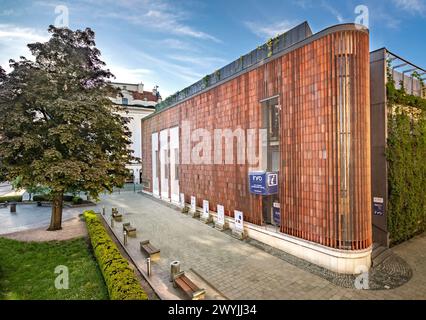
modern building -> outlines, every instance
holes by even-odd
[[[371,52],[370,57],[371,62],[370,73],[371,85],[370,89],[371,95],[371,158],[372,164],[371,168],[372,186],[373,238],[374,242],[386,247],[388,247],[390,242],[390,235],[388,225],[388,208],[389,204],[388,193],[389,188],[388,183],[388,163],[386,157],[386,147],[389,134],[388,123],[389,113],[393,111],[388,105],[387,89],[388,75],[391,76],[395,84],[396,89],[403,87],[408,94],[426,98],[426,89],[423,82],[426,80],[426,70],[415,65],[385,48],[382,48],[375,51]]]
[[[142,153],[141,120],[155,111],[155,105],[159,102],[161,102],[161,97],[156,87],[151,91],[144,91],[144,84],[142,83],[137,84],[121,83],[112,83],[112,86],[120,89],[117,97],[111,99],[114,103],[123,107],[125,111],[121,113],[124,116],[130,118],[130,122],[128,124],[129,129],[132,134],[131,138],[132,142],[131,147],[134,151],[133,156],[139,159],[142,159]],[[141,175],[142,165],[140,160],[133,163],[129,163],[127,167],[130,172],[130,174],[128,182],[139,184],[141,180]]]
[[[353,24],[336,25],[314,34],[306,22],[275,38],[159,104],[155,112],[142,120],[142,153],[144,190],[164,200],[179,203],[182,193],[187,204],[194,197],[199,208],[207,199],[213,219],[217,220],[217,207],[223,206],[229,226],[235,229],[234,212],[243,213],[244,234],[331,270],[344,273],[358,273],[369,268],[371,263],[372,237],[370,143],[370,96],[369,31],[362,26]]]

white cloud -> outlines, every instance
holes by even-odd
[[[168,38],[166,39],[160,40],[159,43],[160,45],[165,47],[169,49],[189,50],[191,49],[189,45],[185,42],[175,39]]]
[[[401,24],[401,20],[398,19],[380,10],[375,10],[371,15],[372,21],[377,20],[377,24],[383,24],[387,27],[391,29],[397,29],[399,28]]]
[[[153,73],[152,72],[152,71],[148,69],[138,68],[130,68],[122,66],[111,64],[107,65],[107,66],[114,75],[116,79],[112,81],[131,83],[138,83],[142,81],[148,76]]]
[[[314,7],[314,1],[312,0],[293,0],[293,3],[304,9],[306,9]]]
[[[141,70],[152,69],[152,73],[135,73],[131,71],[133,70],[130,66],[122,67],[126,63],[108,63],[113,61],[113,57],[105,57],[104,60],[107,64],[106,66],[118,79],[114,81],[127,82],[133,82],[137,83],[141,81],[145,84],[148,89],[156,85],[160,85],[160,91],[163,98],[181,89],[185,86],[193,83],[201,79],[206,73],[211,72],[192,64],[182,65],[178,63],[174,63],[162,58],[144,52],[135,48],[126,47],[126,56],[131,58],[132,64]]]
[[[222,41],[212,35],[194,28],[187,24],[186,22],[190,16],[190,14],[180,8],[176,7],[169,3],[158,1],[152,1],[146,0],[141,2],[136,0],[126,0],[128,1],[114,3],[117,5],[125,8],[125,14],[114,11],[105,13],[106,12],[101,12],[97,15],[100,17],[106,17],[124,20],[136,25],[161,32],[181,36],[185,36],[198,39],[209,40],[219,43]]]
[[[14,14],[16,12],[12,9],[3,9],[5,10],[0,10],[0,16],[10,16]]]
[[[0,24],[0,65],[8,72],[10,71],[9,64],[9,59],[19,59],[20,56],[25,56],[30,59],[32,57],[30,52],[26,44],[32,43],[39,42],[46,42],[49,38],[47,31],[43,31],[32,28],[21,27],[13,25],[7,24]]]
[[[334,16],[335,16],[336,20],[340,23],[344,23],[345,21],[342,14],[335,8],[329,4],[325,1],[324,0],[321,2],[321,6],[328,11]]]
[[[270,24],[269,24],[254,22],[245,22],[245,25],[255,34],[263,39],[275,37],[276,36],[287,31],[296,25],[296,24],[298,24],[291,21],[285,20],[283,21]]]
[[[413,14],[425,14],[426,12],[426,3],[422,0],[393,0],[393,1],[397,7]]]
[[[183,80],[191,83],[197,81],[202,78],[204,74],[201,73],[194,70],[193,66],[189,66],[189,67],[176,64],[172,63],[160,58],[155,57],[143,52],[139,51],[135,54],[142,60],[154,65],[157,70],[160,69],[163,73],[167,73],[179,78]]]
[[[321,8],[326,10],[332,14],[338,22],[339,23],[344,23],[346,19],[344,17],[340,12],[327,1],[325,0],[318,1],[318,0],[315,1],[311,0],[293,0],[293,3],[297,5],[303,9],[307,10],[307,9],[311,10],[315,8]]]
[[[219,58],[215,57],[193,56],[189,55],[184,55],[172,54],[174,55],[169,55],[168,58],[177,61],[190,64],[192,65],[196,65],[211,70],[218,67],[218,65],[222,65],[228,62],[224,59]]]

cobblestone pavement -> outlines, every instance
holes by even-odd
[[[10,234],[0,235],[3,237],[16,240],[29,242],[32,241],[38,242],[49,241],[60,241],[69,240],[85,236],[87,235],[87,231],[85,223],[79,217],[75,217],[62,223],[62,230],[56,231],[54,232],[46,230],[46,227],[15,232]]]
[[[287,262],[252,245],[235,239],[149,197],[131,192],[104,196],[97,208],[99,212],[102,206],[106,206],[107,214],[111,214],[111,207],[117,207],[121,212],[125,212],[124,221],[133,223],[138,230],[137,239],[129,238],[129,250],[133,258],[141,264],[144,257],[139,250],[139,240],[148,239],[161,250],[161,260],[153,264],[152,284],[164,292],[168,293],[167,297],[172,298],[182,297],[171,287],[168,276],[170,262],[178,259],[181,263],[181,270],[192,269],[225,296],[230,299],[426,299],[426,235],[424,234],[391,249],[409,264],[413,271],[412,279],[398,288],[386,290],[359,290],[340,287],[325,279]],[[121,233],[121,224],[117,223],[115,227],[117,234]]]
[[[40,228],[47,228],[49,225],[51,217],[51,207],[39,207],[34,203],[19,203],[16,207],[16,213],[10,213],[10,207],[0,208],[0,235]],[[84,207],[70,207],[72,208],[64,207],[63,209],[62,218],[63,222],[76,217],[86,208],[92,208],[91,207]]]

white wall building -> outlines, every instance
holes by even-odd
[[[120,105],[126,109],[127,113],[123,113],[123,116],[130,118],[130,122],[127,124],[132,134],[131,138],[132,142],[131,148],[134,152],[133,155],[141,160],[142,154],[141,123],[141,119],[155,111],[155,105],[161,101],[161,97],[156,87],[151,91],[144,91],[144,87],[143,83],[136,84],[122,83],[112,83],[113,86],[120,89],[120,93],[114,98],[110,98],[115,104]],[[141,176],[142,164],[139,162],[135,162],[127,164],[127,168],[133,173],[133,182],[137,184],[141,183]]]

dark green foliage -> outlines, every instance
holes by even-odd
[[[112,191],[113,186],[123,184],[128,172],[125,166],[132,158],[128,149],[130,133],[126,126],[128,120],[115,113],[117,109],[107,97],[114,91],[107,81],[113,74],[103,68],[105,64],[99,59],[100,53],[95,46],[93,30],[72,30],[50,26],[49,31],[52,35],[48,42],[27,45],[35,58],[35,62],[23,58],[19,61],[11,61],[12,70],[8,75],[0,77],[0,157],[10,182],[19,176],[23,187],[38,185],[49,187],[52,193],[74,190],[87,191],[94,197],[106,189]]]
[[[32,199],[34,201],[50,201],[52,200],[50,195],[46,194],[41,194],[43,195],[34,195]]]
[[[83,203],[83,199],[80,197],[74,196],[72,199],[72,203],[75,204],[81,204]]]
[[[68,202],[72,202],[75,204],[80,204],[84,201],[83,200],[81,197],[70,195],[64,195],[63,197],[63,201]],[[52,201],[52,196],[49,194],[41,194],[39,195],[34,195],[32,199],[34,201]]]
[[[0,203],[9,202],[22,202],[22,196],[0,196]]]
[[[388,191],[389,195],[388,210],[388,225],[391,241],[394,244],[404,241],[426,230],[426,100],[418,97],[407,94],[402,90],[395,89],[394,83],[390,80],[387,86],[388,106],[388,137],[386,154],[388,162]]]
[[[112,241],[98,217],[93,211],[85,211],[84,215],[94,251],[97,260],[106,282],[111,300],[147,300],[148,297],[141,287],[141,286],[133,270],[131,269],[127,260],[123,258],[114,242]]]
[[[18,61],[10,61],[11,72],[7,76],[1,68],[0,75],[0,179],[11,181],[20,176],[19,187],[32,188],[39,186],[48,187],[53,197],[52,214],[54,218],[49,230],[60,230],[60,218],[62,195],[67,192],[84,191],[96,199],[99,193],[107,190],[112,192],[114,186],[123,186],[128,173],[125,165],[134,159],[128,147],[130,143],[130,132],[127,126],[129,120],[116,112],[123,109],[114,105],[108,97],[117,94],[109,83],[109,79],[113,76],[100,59],[100,51],[96,48],[94,32],[90,29],[73,31],[66,28],[57,28],[49,26],[51,37],[48,42],[29,44],[29,48],[34,58],[34,62],[23,57]]]
[[[52,242],[21,242],[8,239],[0,238],[0,300],[57,300],[105,300],[109,299],[107,290],[101,273],[86,240],[82,238],[70,241]],[[55,268],[60,265],[67,266],[69,271],[69,290],[59,290],[55,288],[55,278],[59,275],[54,273]]]

